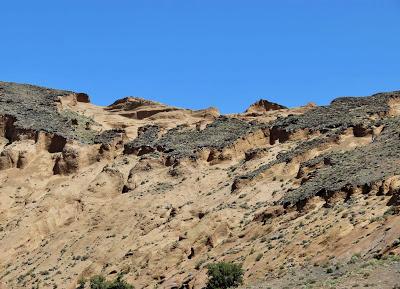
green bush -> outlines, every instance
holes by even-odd
[[[111,281],[107,281],[104,276],[98,275],[95,276],[90,279],[90,289],[133,289],[133,286],[127,283],[123,280],[122,279],[123,274],[119,274],[115,280]]]
[[[242,284],[243,280],[243,273],[242,266],[238,264],[223,262],[218,263],[207,265],[209,279],[206,289],[224,289],[232,287],[237,287]]]
[[[78,285],[80,285],[76,288],[79,289],[83,289],[85,288],[86,280],[85,278],[81,277],[78,281]]]

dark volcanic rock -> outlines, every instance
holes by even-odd
[[[89,98],[86,94],[80,93],[76,93],[69,91],[50,89],[42,87],[24,84],[19,84],[7,82],[0,82],[0,115],[3,116],[3,130],[4,136],[11,141],[15,140],[15,136],[20,135],[29,135],[32,139],[36,138],[38,132],[43,131],[63,138],[66,140],[76,140],[82,143],[90,144],[108,139],[104,134],[97,136],[97,133],[89,128],[93,120],[69,110],[64,110],[58,111],[57,106],[60,102],[60,98],[72,95],[75,95],[77,101],[85,102],[89,102]]]
[[[356,148],[352,151],[331,153],[322,155],[303,164],[303,166],[313,167],[318,163],[324,163],[324,166],[318,168],[312,172],[311,176],[298,188],[290,192],[282,199],[282,203],[286,205],[293,205],[316,195],[324,196],[338,191],[356,187],[362,187],[369,184],[384,180],[391,176],[400,174],[400,165],[399,161],[400,151],[400,118],[389,118],[383,121],[384,128],[381,135],[376,138],[374,142],[366,146]]]
[[[273,166],[280,163],[288,163],[296,157],[327,143],[333,143],[337,141],[340,134],[349,128],[353,128],[354,137],[362,137],[372,133],[373,126],[383,125],[384,129],[379,137],[374,136],[374,141],[369,145],[357,148],[351,151],[324,154],[301,165],[301,170],[307,167],[312,171],[303,181],[302,185],[295,190],[290,192],[281,200],[284,205],[294,205],[318,194],[327,194],[338,191],[347,187],[356,187],[375,182],[400,173],[398,158],[400,154],[400,119],[396,117],[390,117],[390,111],[389,100],[400,97],[400,92],[376,94],[370,97],[340,98],[333,101],[328,107],[317,107],[302,115],[293,115],[279,119],[273,123],[270,134],[273,138],[273,133],[278,131],[284,136],[296,131],[304,129],[312,131],[319,131],[323,134],[310,140],[299,142],[295,148],[287,152],[279,153],[276,160],[262,165],[255,170],[235,178],[232,187],[232,191],[240,187],[240,182],[251,180],[269,169]],[[322,163],[322,167],[317,165]]]
[[[320,131],[325,132],[331,129],[335,129],[339,130],[358,125],[367,123],[368,124],[374,122],[373,117],[380,116],[384,116],[388,114],[390,110],[388,103],[389,100],[393,98],[400,98],[400,92],[381,93],[368,97],[349,97],[337,98],[328,106],[317,107],[302,115],[293,115],[279,119],[274,123],[274,127],[279,128],[288,132],[293,132],[298,130],[307,129],[314,131]]]
[[[125,145],[125,152],[130,153],[136,153],[140,151],[150,152],[156,150],[166,153],[170,157],[176,158],[187,157],[195,157],[197,152],[203,148],[212,149],[222,149],[232,144],[237,140],[254,130],[257,126],[248,123],[235,118],[221,117],[208,125],[205,129],[200,131],[193,129],[188,129],[184,127],[179,127],[170,130],[160,137],[158,137],[159,133],[159,128],[154,126],[146,126],[136,139],[130,142]]]
[[[108,144],[112,143],[115,139],[124,137],[125,135],[125,130],[121,129],[110,129],[112,130],[107,130],[95,136],[94,141],[94,143],[103,144]]]
[[[129,154],[135,153],[136,154],[141,155],[146,153],[153,152],[156,148],[157,141],[160,133],[160,128],[155,125],[148,125],[143,127],[139,128],[138,133],[138,137],[132,141],[126,143],[124,149],[124,153]]]
[[[221,117],[207,126],[204,130],[199,131],[195,130],[182,130],[178,128],[170,130],[158,141],[157,145],[160,150],[174,156],[180,157],[181,156],[191,156],[198,150],[204,148],[221,149],[234,143],[236,140],[252,131],[253,126],[243,121],[233,118]]]

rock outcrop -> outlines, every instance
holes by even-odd
[[[310,285],[301,276],[311,276],[317,289],[339,281],[346,289],[365,281],[383,288],[395,288],[398,274],[400,246],[400,92],[379,93],[371,96],[338,98],[326,106],[311,105],[291,109],[263,100],[253,105],[244,114],[222,115],[214,108],[196,111],[176,108],[139,98],[124,98],[107,107],[92,105],[87,94],[0,81],[0,261],[0,288],[77,288],[79,280],[98,274],[113,278],[120,274],[137,288],[203,288],[207,280],[207,265],[220,261],[243,263],[245,285],[254,288],[298,288]],[[360,275],[369,265],[375,269]]]
[[[136,97],[127,97],[122,99],[118,100],[108,107],[107,106],[107,110],[114,112],[121,112],[120,114],[128,118],[139,119],[139,120],[151,117],[152,116],[161,113],[169,112],[178,110],[177,108],[165,106],[165,105],[155,102]]]
[[[251,113],[255,114],[259,113],[263,113],[275,110],[287,109],[288,108],[284,106],[264,99],[260,99],[260,100],[251,105],[245,112],[246,113]]]

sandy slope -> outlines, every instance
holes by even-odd
[[[304,285],[322,288],[341,288],[355,280],[351,275],[340,274],[344,281],[337,285],[324,283],[326,268],[336,266],[352,272],[355,262],[365,262],[399,254],[400,220],[395,207],[388,205],[398,184],[396,175],[392,175],[384,191],[371,189],[367,192],[353,188],[352,193],[338,191],[327,201],[319,196],[310,197],[305,204],[284,207],[279,202],[288,192],[301,186],[299,171],[304,163],[321,155],[336,152],[350,153],[357,148],[370,146],[376,136],[372,133],[355,136],[351,128],[342,131],[335,140],[308,149],[285,162],[279,162],[264,170],[254,178],[241,180],[235,187],[235,180],[277,159],[278,154],[290,151],[321,134],[298,132],[285,141],[272,143],[270,134],[257,130],[240,136],[231,144],[218,151],[205,147],[196,153],[196,159],[184,156],[170,166],[164,152],[152,152],[141,155],[124,153],[124,144],[136,138],[141,127],[152,124],[160,127],[161,134],[180,126],[187,130],[201,131],[220,116],[216,110],[193,111],[174,108],[146,101],[137,107],[137,98],[127,99],[110,107],[99,107],[86,102],[77,101],[73,98],[62,98],[59,111],[71,110],[95,121],[91,128],[98,133],[117,128],[126,130],[121,141],[108,144],[84,144],[70,140],[61,151],[51,152],[41,143],[25,137],[11,141],[4,137],[2,155],[13,164],[0,170],[0,288],[76,288],[78,279],[100,273],[110,277],[124,271],[127,280],[138,288],[202,288],[206,281],[206,264],[222,260],[244,263],[245,283],[256,288],[299,288]],[[313,109],[312,105],[303,108],[270,110],[252,107],[251,113],[229,116],[248,122],[269,123],[285,116],[306,114]],[[386,266],[393,268],[384,276],[387,282],[376,286],[376,274],[364,275],[364,279],[372,278],[375,288],[393,288],[400,276],[397,259],[374,264],[380,270]],[[306,274],[307,269],[315,281],[309,284],[287,276]],[[72,157],[66,153],[73,149]],[[59,171],[54,169],[58,161]]]

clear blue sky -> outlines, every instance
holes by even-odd
[[[4,0],[0,6],[0,80],[29,83],[90,93],[93,103],[104,105],[124,96],[135,95],[187,108],[219,107],[223,113],[242,111],[251,103],[262,97],[290,106],[302,105],[309,101],[324,105],[337,96],[352,95],[367,95],[379,91],[400,90],[400,0],[216,0],[58,0]]]

